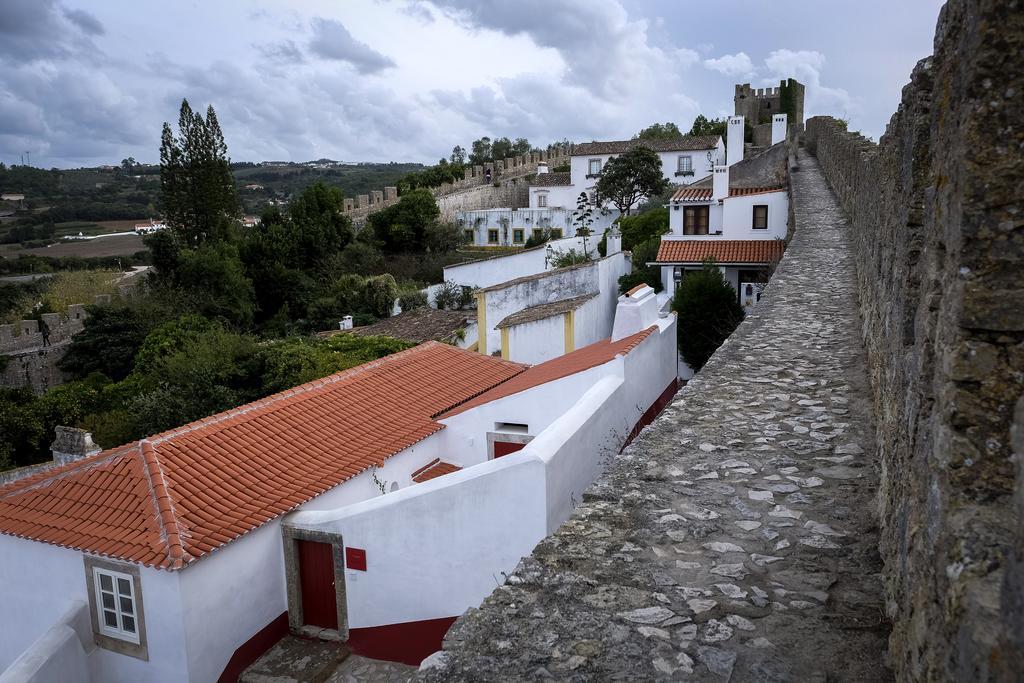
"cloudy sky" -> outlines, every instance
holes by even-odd
[[[35,167],[66,167],[115,163],[128,156],[147,162],[157,161],[161,123],[175,120],[183,96],[195,107],[215,105],[233,160],[307,160],[322,157],[352,161],[415,161],[430,163],[482,135],[520,137],[542,146],[565,137],[576,141],[628,138],[653,121],[675,121],[685,130],[699,112],[716,117],[732,113],[733,84],[747,81],[759,88],[793,75],[807,86],[806,114],[830,113],[850,119],[852,128],[876,137],[882,133],[916,61],[930,53],[940,0],[817,0],[699,0],[178,0],[0,0],[0,161],[17,164],[27,150]]]

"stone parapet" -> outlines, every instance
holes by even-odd
[[[846,130],[845,122],[825,117],[808,119],[806,138],[851,220],[858,271],[864,336],[873,388],[882,471],[879,499],[888,612],[894,623],[891,658],[897,674],[903,680],[1014,680],[1024,668],[1024,515],[1012,499],[1022,491],[1019,452],[1015,470],[1011,433],[1015,406],[1024,390],[1024,240],[1021,217],[1024,213],[1024,110],[1019,103],[1024,87],[1024,18],[1004,3],[951,0],[941,11],[933,56],[919,62],[879,145]]]

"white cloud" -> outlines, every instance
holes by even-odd
[[[317,17],[312,20],[313,36],[309,43],[310,50],[322,58],[347,62],[363,73],[371,73],[395,66],[391,59],[373,49],[366,44],[355,39],[342,23],[336,20]]]
[[[805,85],[805,118],[821,113],[847,117],[859,113],[860,107],[859,101],[842,88],[829,87],[823,84],[821,75],[826,63],[826,56],[819,51],[779,49],[771,52],[765,60],[765,66],[770,76],[764,80],[764,85],[777,85],[779,80],[792,77]]]
[[[717,58],[713,58],[704,60],[704,66],[709,69],[733,77],[748,76],[754,72],[753,64],[749,56],[744,52],[740,52],[732,55],[727,54]]]

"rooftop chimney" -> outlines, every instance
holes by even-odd
[[[339,330],[348,330],[353,329],[353,318],[350,314],[342,318],[339,322]]]
[[[784,113],[773,115],[772,119],[771,138],[771,144],[773,145],[785,141],[787,133],[787,125],[788,115]]]
[[[542,162],[537,164],[537,174],[545,174],[549,172],[547,162]]]
[[[611,339],[614,342],[639,332],[657,323],[660,313],[656,295],[654,289],[644,283],[636,286],[618,298]]]
[[[92,441],[91,433],[81,429],[67,426],[57,426],[55,430],[55,441],[51,444],[51,448],[54,464],[63,465],[100,453],[102,449]]]
[[[713,171],[713,200],[718,201],[727,197],[729,193],[729,166],[714,166]]]
[[[606,257],[621,252],[622,235],[617,225],[612,225],[606,233]]]
[[[728,118],[727,141],[727,159],[726,163],[730,166],[738,162],[743,160],[744,152],[745,128],[743,116],[733,116]]]

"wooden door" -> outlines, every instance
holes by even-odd
[[[337,599],[332,545],[327,543],[298,540],[299,573],[304,624],[338,630],[337,608]]]
[[[524,443],[519,443],[496,441],[494,443],[494,454],[493,456],[495,459],[523,449],[526,444]]]

